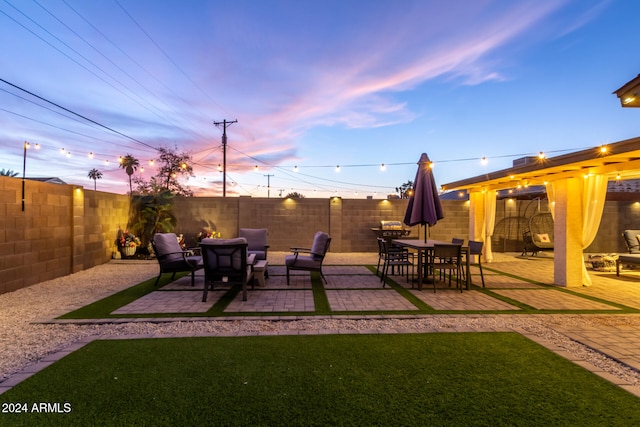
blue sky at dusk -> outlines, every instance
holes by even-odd
[[[640,14],[640,2],[629,0],[395,0],[289,1],[103,0],[1,0],[0,5],[0,34],[3,46],[0,65],[0,167],[22,173],[24,140],[42,147],[27,153],[27,177],[58,177],[71,184],[94,188],[87,172],[94,167],[105,174],[97,183],[98,191],[128,192],[128,176],[118,166],[118,157],[131,154],[140,160],[144,177],[155,174],[148,161],[157,157],[153,147],[172,147],[192,153],[195,176],[185,182],[199,195],[221,195],[222,132],[213,121],[238,120],[228,128],[227,169],[227,195],[266,197],[269,182],[271,198],[294,190],[310,197],[383,198],[401,184],[414,178],[419,157],[425,151],[435,164],[434,175],[439,185],[511,166],[513,159],[542,151],[551,156],[640,136],[640,110],[622,108],[612,92],[640,73],[640,60],[636,55],[639,38],[633,19]]]

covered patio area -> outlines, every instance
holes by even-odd
[[[550,209],[554,219],[554,243],[553,284],[565,287],[591,286],[592,281],[584,265],[584,251],[594,239],[601,221],[608,181],[619,181],[640,178],[640,137],[626,140],[555,157],[548,158],[542,153],[537,156],[520,159],[514,167],[459,181],[448,183],[442,186],[444,191],[467,190],[469,194],[469,238],[485,242],[485,262],[492,262],[494,256],[491,250],[491,240],[495,218],[495,201],[499,192],[507,193],[514,188],[541,185],[546,186]]]

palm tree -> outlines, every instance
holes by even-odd
[[[132,155],[128,154],[122,158],[120,165],[121,168],[125,169],[125,171],[129,177],[130,190],[130,194],[132,194],[132,175],[137,169],[139,165],[139,160],[135,158]]]
[[[16,177],[18,174],[18,172],[14,172],[14,171],[10,169],[6,170],[3,168],[0,172],[0,176]]]
[[[94,191],[96,190],[97,186],[97,179],[101,179],[103,175],[100,171],[94,168],[89,171],[88,176],[89,178],[94,180]]]

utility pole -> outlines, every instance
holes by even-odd
[[[221,122],[213,122],[216,127],[223,126],[222,144],[223,146],[223,197],[226,197],[226,151],[227,139],[226,130],[227,126],[237,122],[237,120],[227,121],[226,119]]]
[[[263,175],[267,177],[268,181],[268,187],[267,185],[268,193],[268,198],[270,198],[270,177],[275,176],[272,174],[265,174],[267,175]]]

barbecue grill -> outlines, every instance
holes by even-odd
[[[403,225],[401,221],[384,221],[383,219],[380,223],[378,228],[370,228],[375,233],[377,237],[381,237],[388,240],[399,238],[409,235],[411,231],[410,229],[404,229]]]

